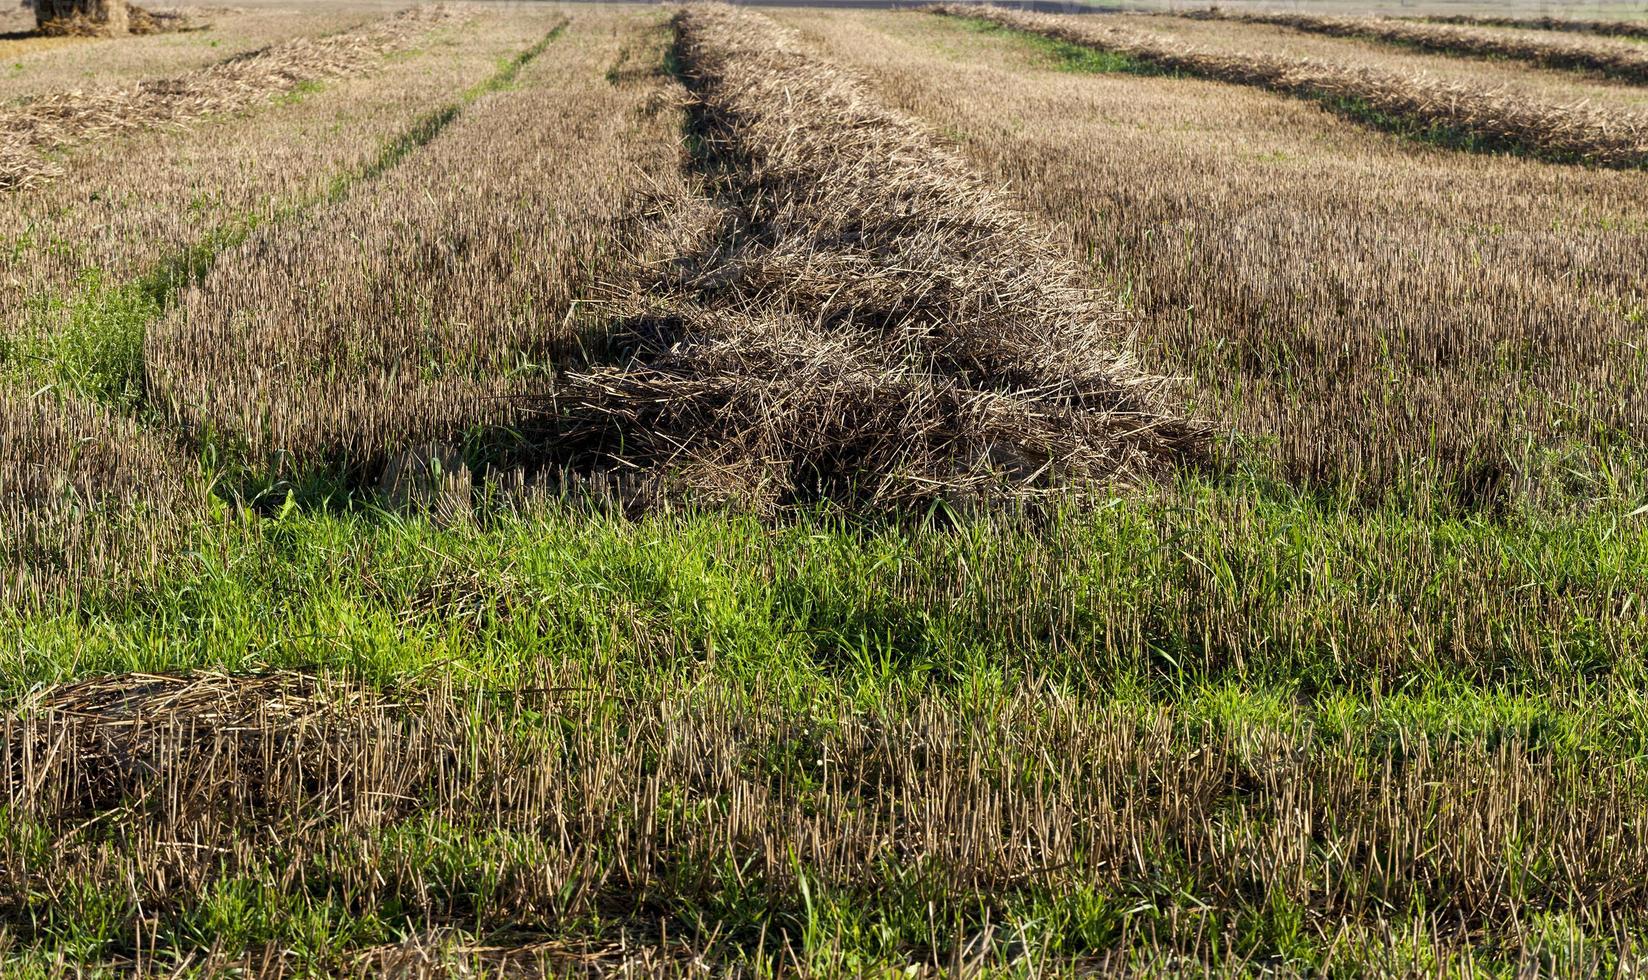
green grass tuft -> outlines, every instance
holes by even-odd
[[[957,17],[951,19],[968,30],[976,33],[1005,35],[1040,53],[1047,63],[1061,71],[1098,74],[1121,73],[1144,75],[1164,75],[1162,70],[1123,54],[1075,44],[1028,31],[1017,30],[979,18]]]

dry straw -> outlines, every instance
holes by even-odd
[[[12,389],[0,390],[0,603],[26,602],[73,591],[87,579],[120,577],[128,581],[157,566],[182,540],[187,524],[198,521],[204,494],[181,461],[160,441],[141,432],[135,424],[75,398]]]
[[[1002,896],[1028,886],[1058,894],[1137,894],[1161,882],[1161,854],[1177,855],[1177,886],[1208,910],[1230,915],[1280,902],[1309,908],[1326,944],[1336,929],[1383,922],[1393,909],[1422,908],[1445,928],[1470,922],[1471,930],[1434,935],[1450,948],[1480,932],[1518,934],[1531,914],[1558,910],[1579,928],[1605,931],[1648,898],[1648,848],[1640,824],[1646,776],[1638,761],[1597,770],[1584,756],[1543,751],[1524,735],[1409,737],[1396,752],[1378,725],[1326,735],[1296,717],[1261,723],[1191,722],[1170,709],[1095,705],[1049,690],[1004,695],[983,713],[931,692],[868,713],[846,701],[795,706],[785,694],[662,672],[637,688],[610,669],[570,667],[547,671],[533,688],[484,693],[440,685],[385,694],[348,682],[292,674],[104,677],[41,691],[1,717],[0,788],[13,834],[0,844],[0,902],[42,916],[80,907],[87,887],[119,894],[107,925],[132,949],[135,930],[189,914],[232,882],[259,881],[323,908],[395,909],[404,921],[558,934],[589,916],[656,922],[658,909],[701,896],[705,880],[683,870],[736,867],[741,885],[795,904],[802,877],[817,893],[872,896],[916,870],[944,895]],[[433,829],[489,888],[455,888],[416,848],[418,827]],[[1173,928],[1163,935],[1191,957],[1218,955],[1220,936]],[[22,846],[34,834],[51,846]]]
[[[248,112],[204,126],[162,129],[76,148],[62,178],[10,195],[0,215],[0,334],[30,331],[46,334],[69,328],[84,300],[204,254],[226,235],[250,224],[264,225],[322,198],[331,190],[374,167],[460,92],[482,82],[498,70],[498,64],[542,36],[554,16],[476,13],[472,28],[437,58],[388,59],[370,76],[337,81],[323,95],[272,111]],[[283,22],[287,35],[338,19],[328,14],[317,21]],[[259,21],[254,37],[265,40],[283,28]],[[55,295],[71,302],[46,301]]]
[[[89,17],[76,6],[71,4],[69,13],[50,16],[39,23],[38,31],[41,35],[56,37],[99,37],[111,34],[145,35],[198,29],[180,10],[154,11],[118,0],[112,0],[104,8],[114,14],[113,4],[123,4],[124,13],[103,19]]]
[[[1648,117],[1584,106],[1543,103],[1509,93],[1441,82],[1424,76],[1400,74],[1259,53],[1221,54],[1186,45],[1163,36],[1058,16],[1016,11],[989,5],[940,4],[926,9],[953,16],[975,18],[1073,43],[1122,54],[1158,69],[1262,88],[1323,101],[1367,115],[1395,120],[1415,129],[1442,129],[1486,148],[1522,151],[1551,159],[1627,168],[1648,166]]]
[[[295,38],[170,79],[148,79],[131,85],[61,93],[36,98],[0,114],[0,192],[53,177],[59,172],[46,155],[65,146],[160,125],[176,124],[208,115],[238,111],[309,80],[363,74],[385,53],[405,46],[414,36],[458,16],[442,7],[412,9],[353,30],[317,39]]]
[[[1537,17],[1516,17],[1477,15],[1439,15],[1421,18],[1432,23],[1486,27],[1499,27],[1595,34],[1604,36],[1648,39],[1648,21],[1620,21],[1572,19],[1545,16]]]
[[[1525,494],[1557,507],[1616,492],[1593,475],[1618,471],[1618,452],[1648,420],[1640,331],[1627,314],[1642,306],[1643,204],[1638,173],[1542,164],[1516,157],[1436,151],[1381,137],[1315,107],[1257,89],[1149,73],[1114,75],[1101,82],[1027,62],[1018,44],[972,37],[958,60],[956,25],[890,22],[869,28],[859,19],[820,16],[807,22],[825,52],[876,79],[877,95],[957,138],[972,164],[1034,212],[1107,280],[1127,284],[1150,364],[1197,379],[1188,387],[1197,409],[1253,439],[1254,458],[1274,459],[1290,481],[1335,486],[1388,501],[1391,487],[1405,488],[1400,499],[1492,508]]]
[[[240,676],[210,674],[190,676],[138,675],[99,677],[42,690],[13,708],[8,717],[8,772],[51,773],[51,778],[12,783],[10,803],[63,816],[89,817],[111,808],[148,806],[174,820],[186,820],[210,809],[261,812],[278,805],[306,802],[312,807],[358,805],[349,790],[352,768],[365,762],[348,736],[386,735],[394,704],[362,687],[293,672]],[[158,784],[188,786],[189,793],[155,801],[149,792]],[[317,785],[327,787],[320,799],[308,792]],[[380,759],[373,777],[385,777]]]
[[[1033,493],[1071,481],[1137,478],[1199,451],[1203,432],[1162,408],[1159,380],[1137,370],[1123,351],[1130,323],[1110,298],[1095,292],[1049,242],[918,125],[876,103],[850,75],[804,52],[793,35],[764,16],[704,4],[678,14],[677,62],[685,74],[707,205],[685,212],[672,230],[674,257],[642,277],[619,333],[631,352],[627,363],[572,374],[558,392],[553,416],[558,442],[592,450],[620,469],[649,468],[675,491],[764,508],[819,495],[880,505],[950,496]]]
[[[1416,23],[1378,17],[1329,16],[1293,13],[1256,12],[1233,14],[1211,9],[1194,16],[1276,25],[1306,32],[1336,37],[1370,39],[1440,53],[1520,60],[1545,68],[1582,70],[1638,83],[1648,82],[1648,51],[1636,44],[1601,41],[1574,41],[1530,35],[1520,36],[1465,26]]]
[[[405,461],[406,450],[452,461],[452,450],[473,433],[504,430],[517,421],[520,395],[543,386],[549,366],[574,356],[583,329],[602,319],[602,306],[586,300],[624,273],[630,229],[640,224],[657,174],[673,175],[677,168],[679,117],[662,97],[666,81],[656,69],[634,78],[629,58],[663,60],[663,36],[619,36],[579,17],[519,70],[515,84],[481,95],[441,129],[388,172],[295,221],[267,225],[218,258],[211,273],[147,333],[144,364],[150,393],[189,433],[215,432],[248,449],[257,465],[299,471],[336,464],[369,482]]]

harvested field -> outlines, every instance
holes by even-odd
[[[351,181],[392,163],[419,139],[429,137],[452,104],[498,71],[498,64],[520,54],[550,30],[558,15],[514,16],[506,22],[477,15],[485,27],[470,37],[432,40],[430,54],[392,61],[370,77],[337,80],[307,99],[227,118],[203,121],[182,131],[150,131],[81,148],[64,160],[65,176],[11,197],[15,206],[0,217],[0,334],[56,335],[121,328],[121,324],[156,315],[191,275],[204,271],[217,251],[259,225],[345,189]]]
[[[15,58],[20,55],[25,55],[80,45],[85,39],[72,37],[31,35],[11,37],[0,40],[0,56]],[[13,61],[14,66],[23,62]]]
[[[1557,92],[1604,91],[1596,118],[1618,119],[1628,87],[1512,62],[1455,57],[1235,20],[1091,15],[1075,23],[1128,44],[1111,50],[972,18],[889,11],[551,5],[464,8],[356,72],[177,125],[135,127],[55,152],[63,176],[6,191],[0,249],[0,976],[337,976],[1633,976],[1648,970],[1648,367],[1644,172],[1477,140],[1259,77],[1280,64],[1456,96],[1502,137],[1507,104],[1545,140],[1571,137]],[[292,18],[279,48],[329,16],[382,24],[388,10],[336,8]],[[146,79],[201,71],[185,47]],[[1226,66],[1208,79],[1153,56]]]
[[[0,114],[0,135],[6,139],[4,155],[0,157],[0,193],[56,175],[56,168],[46,155],[63,147],[153,126],[171,125],[210,114],[235,112],[306,82],[361,73],[374,67],[385,53],[407,45],[412,38],[456,16],[441,7],[413,9],[350,31],[315,39],[295,39],[203,68],[187,76],[142,81],[128,87],[40,96]]]
[[[1245,13],[1236,15],[1239,19],[1332,36],[1367,39],[1442,53],[1517,60],[1545,68],[1577,70],[1636,83],[1648,83],[1648,50],[1636,44],[1545,37],[1469,26],[1426,24],[1390,19],[1324,16],[1280,13]],[[1204,15],[1216,18],[1229,15],[1211,13]]]
[[[1580,104],[1592,108],[1639,115],[1648,113],[1648,88],[1620,80],[1589,76],[1572,71],[1542,68],[1519,61],[1448,54],[1354,37],[1339,37],[1294,30],[1284,26],[1230,17],[1211,18],[1185,15],[1101,15],[1093,22],[1169,36],[1181,43],[1227,55],[1240,55],[1254,51],[1333,64],[1342,68],[1421,77],[1451,85],[1490,90],[1506,97],[1559,105]]]
[[[1003,39],[937,23],[936,41],[975,40],[966,63],[933,52],[926,32],[890,17],[881,35],[866,35],[861,21],[817,20],[832,55],[872,69],[889,100],[961,140],[970,159],[1052,224],[1148,317],[1149,361],[1196,379],[1195,403],[1241,432],[1266,435],[1293,480],[1388,489],[1423,469],[1470,500],[1491,501],[1516,490],[1561,498],[1568,480],[1548,469],[1556,457],[1588,473],[1631,446],[1648,419],[1641,393],[1646,364],[1632,346],[1644,295],[1636,273],[1648,218],[1634,192],[1639,177],[1407,147],[1348,129],[1325,112],[1262,93],[1240,93],[1201,81],[1120,74],[1085,77],[1028,68]],[[959,74],[975,97],[959,99],[949,81]]]
[[[1418,76],[1389,75],[1366,69],[1344,69],[1330,63],[1276,57],[1256,51],[1228,54],[1186,46],[1162,36],[1099,24],[1075,17],[1017,12],[996,6],[938,5],[926,9],[935,13],[981,19],[997,25],[1115,54],[1158,70],[1259,87],[1322,102],[1350,116],[1384,127],[1482,150],[1521,152],[1550,159],[1638,169],[1648,166],[1648,115],[1615,113],[1579,105],[1543,104],[1485,89],[1442,83]]]
[[[558,395],[557,437],[619,445],[617,464],[671,469],[689,492],[764,505],[814,497],[859,497],[882,504],[1160,472],[1198,453],[1199,431],[1161,408],[1157,380],[1134,369],[1120,345],[1129,326],[1110,298],[1090,291],[1037,233],[1009,213],[926,133],[865,97],[850,79],[802,54],[771,20],[705,7],[681,14],[679,63],[694,97],[694,122],[713,211],[681,234],[677,258],[636,297],[626,340],[635,350],[623,367],[577,373]]]
[[[1434,15],[1422,18],[1428,22],[1454,25],[1485,27],[1500,27],[1520,29],[1593,34],[1609,37],[1648,39],[1648,21],[1592,20],[1545,16],[1533,17],[1516,17],[1481,15]]]
[[[0,108],[9,108],[40,95],[121,85],[193,71],[297,37],[315,38],[356,28],[372,18],[374,13],[360,9],[247,10],[233,11],[192,9],[194,31],[113,39],[12,34],[0,35],[0,62],[8,67]]]
[[[96,404],[8,385],[0,391],[0,585],[0,604],[28,603],[50,596],[73,595],[88,583],[147,574],[175,551],[191,525],[199,525],[205,493],[187,462],[178,458],[168,445]]]
[[[1648,850],[1631,824],[1648,788],[1637,766],[1596,777],[1576,765],[1531,757],[1514,741],[1491,748],[1426,741],[1412,746],[1403,766],[1367,771],[1368,732],[1323,741],[1288,722],[1244,732],[1209,723],[1185,727],[1164,711],[1098,710],[1055,696],[1012,699],[973,723],[936,698],[868,715],[839,704],[825,725],[769,697],[659,683],[626,693],[621,723],[608,697],[577,693],[526,703],[445,687],[384,699],[350,686],[279,674],[253,677],[110,677],[41,693],[8,727],[6,874],[0,881],[0,906],[42,913],[74,904],[77,892],[128,882],[121,899],[160,913],[208,900],[220,881],[263,883],[293,872],[287,861],[350,871],[314,885],[351,909],[405,908],[421,918],[540,928],[599,909],[622,920],[657,902],[691,901],[698,884],[683,869],[730,866],[778,907],[800,913],[799,879],[832,917],[856,903],[887,904],[903,869],[939,868],[926,884],[1001,909],[1034,908],[1036,877],[1076,891],[1131,891],[1165,870],[1142,855],[1174,853],[1183,886],[1218,902],[1236,882],[1349,922],[1374,918],[1373,909],[1422,901],[1438,914],[1421,941],[1445,936],[1444,920],[1505,929],[1527,905],[1570,911],[1575,926],[1592,925],[1596,911],[1641,902]],[[1346,964],[1379,955],[1380,932],[1340,928],[1329,933]],[[1204,962],[1218,949],[1211,939],[1178,944],[1175,933],[1142,949]],[[574,672],[550,675],[549,690],[606,690],[618,678]],[[942,966],[957,924],[933,922],[924,959]],[[683,937],[698,957],[728,965],[729,950],[712,936]],[[987,938],[973,954],[990,963],[1012,959],[1012,936]],[[118,836],[92,817],[136,796]],[[565,967],[583,951],[569,943],[541,943],[538,954]],[[485,886],[424,888],[420,876],[444,870]],[[1073,940],[1050,929],[1017,938],[1044,950]],[[1542,875],[1516,856],[1532,846],[1558,861]],[[232,851],[177,847],[169,841],[232,840]],[[563,724],[533,724],[532,704],[553,707]],[[523,724],[471,729],[474,717],[503,715]],[[1327,858],[1301,852],[1298,842],[1320,832]],[[827,945],[807,969],[831,972]],[[1309,825],[1324,814],[1338,815],[1322,833]]]
[[[656,186],[645,175],[675,168],[677,125],[654,65],[661,59],[662,30],[619,32],[595,21],[576,20],[542,40],[512,83],[481,97],[409,162],[355,195],[317,210],[305,220],[273,227],[220,258],[212,274],[151,332],[146,353],[149,389],[191,432],[213,431],[245,443],[256,458],[283,467],[333,462],[374,473],[393,455],[422,445],[461,446],[471,429],[502,428],[518,420],[520,401],[558,357],[576,348],[587,314],[576,306],[608,288],[630,256],[627,242]],[[634,63],[648,66],[631,79],[608,79],[607,68]]]

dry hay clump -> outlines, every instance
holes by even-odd
[[[112,33],[108,22],[76,11],[67,15],[53,18],[40,22],[36,32],[41,35],[51,37],[91,38],[108,36]],[[129,12],[135,12],[135,8],[129,8]]]
[[[187,13],[179,9],[150,9],[128,4],[128,31],[135,35],[182,32],[204,29],[205,25],[196,24]]]
[[[272,875],[289,884],[285,869],[312,858],[322,867],[366,875],[393,894],[402,886],[392,844],[373,839],[372,832],[418,814],[460,822],[553,816],[555,806],[582,794],[541,750],[533,755],[511,725],[487,726],[527,693],[463,692],[442,683],[385,693],[351,680],[289,670],[249,674],[113,675],[38,689],[6,707],[0,718],[5,747],[0,748],[0,803],[15,824],[49,833],[54,844],[43,851],[17,845],[17,837],[0,834],[0,909],[10,914],[69,901],[83,882],[126,882],[144,908],[171,912],[205,900],[217,883],[238,873]],[[394,899],[430,900],[422,880]]]
[[[79,8],[74,8],[65,14],[49,17],[39,22],[38,33],[46,36],[63,37],[104,37],[113,34],[145,35],[178,32],[200,29],[181,10],[152,10],[128,3],[124,5],[124,18],[117,14],[113,20],[88,16]]]
[[[0,602],[32,603],[51,596],[71,594],[92,581],[131,580],[158,567],[185,539],[187,526],[198,519],[205,492],[165,445],[141,431],[134,423],[76,399],[11,390],[0,390]]]
[[[1124,55],[1158,69],[1286,93],[1425,130],[1440,129],[1465,137],[1480,147],[1525,152],[1550,159],[1626,168],[1648,167],[1648,117],[1578,105],[1543,104],[1515,94],[1446,83],[1424,76],[1389,73],[1253,52],[1228,55],[1207,51],[1158,35],[1079,21],[1073,18],[1016,11],[987,4],[940,4],[925,9],[944,15],[987,20],[1003,26]]]
[[[1545,16],[1533,17],[1518,17],[1479,15],[1437,15],[1418,18],[1431,23],[1485,27],[1499,27],[1595,34],[1604,36],[1648,39],[1648,21],[1625,21],[1587,20]]]
[[[1467,26],[1415,23],[1379,17],[1334,16],[1272,12],[1246,12],[1238,14],[1210,11],[1194,15],[1281,26],[1305,32],[1345,38],[1370,39],[1440,53],[1521,60],[1546,68],[1583,70],[1636,82],[1648,82],[1648,52],[1635,44],[1600,41],[1571,41],[1533,36],[1515,37]]]
[[[686,75],[706,188],[712,200],[676,229],[674,260],[654,266],[633,298],[620,338],[631,346],[627,363],[570,374],[555,397],[556,437],[629,469],[649,469],[669,492],[765,507],[816,497],[888,505],[938,497],[1033,493],[1068,481],[1139,478],[1201,451],[1204,431],[1164,411],[1158,396],[1162,380],[1139,373],[1123,351],[1129,322],[1113,301],[1088,289],[1073,265],[918,125],[874,102],[849,75],[803,52],[794,36],[763,16],[707,4],[677,14],[677,60]]]
[[[60,166],[42,157],[27,146],[16,142],[0,143],[0,191],[54,178],[61,175],[63,170]]]
[[[37,98],[0,114],[0,191],[50,178],[57,172],[45,155],[61,147],[154,126],[180,123],[210,114],[239,111],[309,80],[363,74],[384,54],[403,47],[415,36],[459,16],[439,6],[411,9],[355,29],[320,38],[295,38],[170,79],[150,79],[124,86],[61,93]]]
[[[334,843],[333,861],[341,861],[366,831],[406,815],[429,793],[458,808],[481,790],[476,772],[459,772],[466,703],[417,694],[400,701],[354,682],[280,671],[245,675],[118,675],[47,687],[8,707],[0,721],[6,739],[0,766],[7,815],[51,835],[55,845],[44,853],[0,845],[0,909],[62,902],[78,881],[128,881],[144,895],[143,906],[164,909],[202,900],[220,879],[292,859],[324,841]]]
[[[128,34],[130,6],[123,0],[94,0],[90,3],[79,0],[32,0],[38,33],[49,36],[92,37]]]

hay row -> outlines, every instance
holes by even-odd
[[[1427,77],[1348,68],[1310,60],[1279,57],[1256,52],[1234,55],[1209,52],[1162,36],[1057,16],[1016,11],[993,6],[942,4],[927,9],[945,15],[983,19],[1010,28],[1122,54],[1160,70],[1257,87],[1324,102],[1358,116],[1392,120],[1421,131],[1441,131],[1463,137],[1481,148],[1515,151],[1563,162],[1582,162],[1611,167],[1638,168],[1648,165],[1648,118],[1584,106],[1541,103],[1507,93],[1444,83]]]
[[[296,672],[275,672],[256,675],[129,675],[93,678],[36,691],[7,712],[7,773],[11,776],[9,804],[60,817],[86,816],[146,798],[148,789],[160,784],[187,787],[188,791],[165,802],[179,808],[166,815],[178,820],[206,811],[255,813],[283,802],[316,802],[307,791],[318,784],[327,786],[331,805],[349,805],[363,787],[350,785],[351,768],[367,761],[354,754],[360,737],[389,736],[394,704],[360,687]],[[359,775],[384,785],[384,758]]]
[[[853,19],[816,16],[805,22],[827,54],[875,78],[876,94],[957,139],[971,164],[1016,197],[1109,280],[1129,283],[1148,363],[1186,377],[1197,410],[1261,444],[1288,480],[1386,499],[1390,490],[1432,481],[1411,503],[1490,509],[1525,495],[1569,507],[1582,484],[1570,471],[1600,473],[1648,431],[1648,362],[1637,356],[1641,330],[1628,313],[1644,305],[1641,230],[1648,218],[1638,172],[1531,164],[1515,156],[1426,152],[1345,123],[1307,100],[1279,99],[1263,89],[1196,81],[1163,73],[1116,74],[1103,81],[1042,69],[1011,39],[969,35],[956,23],[890,24],[869,29]],[[966,59],[952,51],[956,39],[968,38]]]
[[[1589,20],[1545,16],[1535,17],[1520,17],[1477,15],[1435,15],[1417,19],[1430,23],[1464,26],[1496,27],[1594,34],[1603,36],[1648,39],[1648,21],[1623,21]]]
[[[687,494],[762,508],[818,496],[883,505],[944,496],[1035,493],[1072,480],[1131,479],[1160,470],[1197,446],[1201,433],[1161,408],[1158,380],[1138,371],[1123,352],[1130,323],[1110,298],[1091,291],[1073,265],[920,126],[874,102],[850,75],[804,52],[794,35],[763,16],[705,4],[678,14],[676,59],[687,80],[708,205],[672,231],[675,257],[643,277],[619,331],[629,362],[570,375],[556,397],[557,442],[592,449],[619,469],[650,469]]]
[[[1544,68],[1580,70],[1639,83],[1648,82],[1648,52],[1633,44],[1573,41],[1550,38],[1508,36],[1499,32],[1431,23],[1416,23],[1379,17],[1334,16],[1273,12],[1232,13],[1210,10],[1192,16],[1265,24],[1334,37],[1375,40],[1436,53],[1519,60]]]
[[[135,424],[81,400],[49,392],[31,393],[8,386],[0,390],[0,604],[24,603],[72,591],[89,579],[137,579],[158,565],[184,537],[187,525],[201,518],[205,492],[167,445],[141,432]]]
[[[378,78],[349,83],[335,97],[237,125],[155,139],[111,175],[77,163],[74,176],[13,200],[20,206],[3,234],[8,261],[0,262],[0,313],[7,313],[0,334],[25,334],[11,357],[15,375],[33,376],[31,346],[85,317],[94,330],[127,298],[118,284],[171,254],[183,253],[224,218],[254,212],[266,219],[342,172],[368,163],[417,120],[496,70],[498,58],[517,52],[528,31],[542,31],[553,18],[531,18],[457,50],[438,69],[396,63]],[[171,445],[101,407],[48,392],[29,397],[44,381],[18,380],[0,402],[0,604],[52,601],[96,585],[120,586],[143,578],[183,544],[190,524],[199,522],[206,494],[194,481],[194,465]],[[87,158],[119,159],[124,147],[90,147]],[[111,282],[81,294],[76,282]],[[200,197],[210,197],[210,207],[191,206]],[[65,301],[43,302],[52,289]],[[223,342],[232,349],[246,342],[237,338]]]
[[[1526,495],[1560,507],[1593,490],[1572,473],[1604,471],[1648,433],[1648,363],[1635,354],[1642,330],[1627,313],[1643,305],[1644,201],[1636,172],[1528,164],[1518,157],[1429,153],[1346,125],[1307,102],[1275,98],[1262,89],[1191,81],[1163,73],[1115,76],[1104,84],[1027,64],[1013,42],[978,43],[964,62],[878,31],[869,36],[830,26],[831,50],[876,74],[886,97],[945,131],[958,133],[973,165],[1007,186],[1109,278],[1130,282],[1153,364],[1194,379],[1190,388],[1201,411],[1264,445],[1292,482],[1349,489],[1376,498],[1436,478],[1416,499],[1488,510]],[[955,37],[959,26],[904,27],[926,37]]]
[[[307,81],[363,74],[384,54],[406,46],[413,37],[459,16],[443,7],[410,9],[356,29],[317,39],[295,38],[173,78],[144,80],[133,85],[43,96],[0,114],[0,191],[22,187],[55,176],[58,170],[46,156],[54,150],[90,140],[102,139],[149,127],[176,124],[207,115],[239,111]]]

